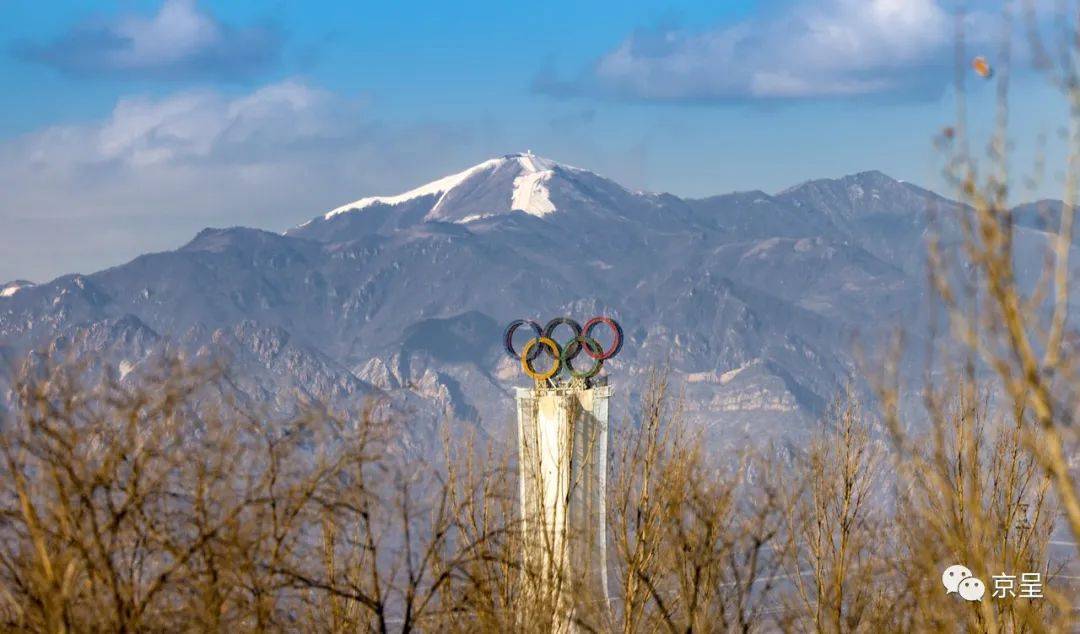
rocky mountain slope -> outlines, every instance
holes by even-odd
[[[650,366],[668,365],[685,388],[691,417],[723,445],[738,446],[749,437],[797,441],[856,372],[851,347],[854,338],[871,343],[894,324],[914,324],[925,301],[921,251],[930,212],[948,215],[957,205],[931,192],[874,171],[800,184],[777,194],[742,192],[695,200],[630,190],[597,174],[524,153],[492,159],[401,195],[367,197],[320,215],[280,235],[248,228],[206,229],[176,251],[144,255],[126,264],[89,275],[68,275],[40,285],[11,284],[0,295],[0,353],[14,359],[62,340],[81,341],[84,349],[135,369],[158,341],[176,341],[190,349],[230,350],[253,399],[277,402],[295,392],[350,404],[373,394],[385,394],[416,417],[448,418],[499,437],[510,433],[511,387],[529,382],[501,349],[502,326],[513,318],[612,315],[622,323],[627,337],[622,353],[605,367],[620,396],[614,416],[626,415]]]

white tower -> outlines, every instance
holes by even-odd
[[[547,606],[562,616],[556,618],[557,630],[573,630],[567,615],[584,599],[596,608],[606,610],[607,591],[605,494],[607,465],[608,407],[612,389],[606,383],[590,387],[581,384],[555,387],[516,388],[518,418],[520,491],[526,587],[538,604]]]

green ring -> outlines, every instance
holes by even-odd
[[[582,343],[598,355],[603,354],[603,348],[598,341],[590,337],[584,335],[580,335],[575,337],[565,344],[562,348],[560,361],[562,366],[566,368],[574,378],[585,379],[591,378],[597,375],[603,366],[603,360],[587,355],[594,360],[591,367],[588,371],[582,372],[574,370],[572,363],[572,359],[577,353],[570,355],[571,348]]]

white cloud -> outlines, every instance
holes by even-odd
[[[250,94],[231,99],[214,92],[185,93],[164,99],[136,98],[121,100],[108,120],[98,127],[82,130],[91,135],[82,160],[117,160],[133,166],[173,163],[187,159],[224,158],[254,142],[271,143],[280,147],[300,140],[327,139],[337,135],[354,133],[361,118],[357,104],[348,104],[337,100],[327,93],[294,81],[287,81],[259,89]]]
[[[48,44],[23,44],[18,50],[25,59],[46,64],[72,74],[107,74],[126,77],[195,75],[241,75],[265,67],[276,59],[280,51],[281,37],[275,29],[263,26],[234,27],[221,22],[207,12],[201,11],[194,0],[165,0],[154,15],[124,14],[109,20],[96,20],[81,23]]]
[[[783,13],[701,31],[667,28],[637,31],[597,61],[589,75],[572,86],[542,79],[538,82],[540,89],[555,92],[598,92],[631,98],[686,101],[743,98],[794,98],[874,94],[927,85],[929,68],[951,66],[952,16],[935,0],[824,0],[810,4],[789,5]]]
[[[360,103],[343,100],[294,79],[263,87],[247,94],[231,98],[212,90],[184,92],[160,98],[139,96],[120,99],[108,117],[101,122],[69,126],[54,126],[26,136],[6,146],[6,155],[20,154],[30,168],[52,172],[85,170],[109,164],[114,168],[132,170],[153,167],[176,167],[187,161],[211,161],[221,165],[249,160],[267,161],[290,160],[290,156],[275,154],[257,156],[250,151],[253,144],[273,145],[280,150],[299,142],[339,139],[360,134],[365,126]]]
[[[220,25],[208,15],[199,11],[193,0],[165,0],[158,13],[151,17],[133,16],[122,18],[115,27],[115,35],[128,41],[128,46],[114,50],[109,59],[116,68],[140,68],[174,64],[188,58],[196,56],[208,48],[219,46],[225,35]]]
[[[475,158],[465,155],[470,127],[458,125],[453,132],[440,125],[390,125],[367,117],[362,101],[346,99],[297,80],[288,80],[233,97],[216,91],[183,92],[163,97],[131,97],[120,100],[106,118],[86,124],[54,126],[0,143],[0,192],[0,279],[26,277],[38,281],[63,272],[96,270],[148,251],[177,247],[205,226],[249,225],[279,231],[359,196],[407,188]]]

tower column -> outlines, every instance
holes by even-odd
[[[537,606],[548,606],[556,613],[569,616],[583,600],[599,609],[606,609],[607,593],[605,492],[607,464],[608,408],[612,387],[604,384],[595,386],[517,388],[520,490],[525,588]],[[568,617],[564,626],[557,629],[571,629]]]

